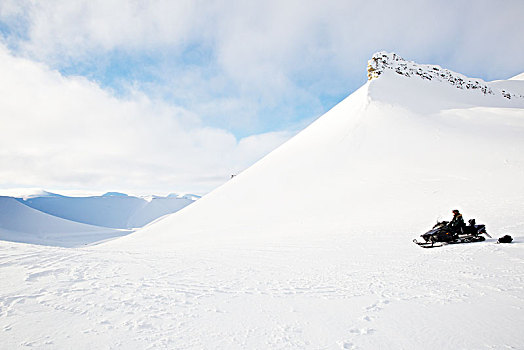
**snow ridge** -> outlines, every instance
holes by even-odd
[[[416,76],[429,81],[434,80],[442,82],[447,82],[460,89],[467,90],[480,90],[484,95],[488,94],[493,95],[501,95],[507,99],[518,98],[524,98],[522,95],[513,93],[503,89],[494,89],[487,83],[481,79],[471,79],[461,74],[443,68],[437,65],[419,64],[412,61],[407,61],[395,53],[389,53],[381,51],[374,54],[368,62],[368,81],[377,78],[387,69],[393,70],[396,73],[407,77]]]

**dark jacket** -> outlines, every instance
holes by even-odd
[[[451,222],[449,223],[449,227],[454,231],[459,231],[463,226],[464,228],[465,224],[462,214],[455,214]]]

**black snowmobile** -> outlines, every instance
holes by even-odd
[[[465,243],[480,242],[485,240],[485,237],[481,236],[483,234],[491,238],[491,236],[487,233],[485,225],[477,225],[474,218],[469,220],[469,225],[462,227],[455,231],[449,227],[449,222],[447,221],[438,222],[431,230],[421,235],[424,241],[420,242],[415,239],[412,241],[423,248],[428,248],[439,247],[446,244],[454,244]]]

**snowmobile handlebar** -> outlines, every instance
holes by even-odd
[[[438,222],[432,227],[434,228],[438,227],[447,226],[449,223],[449,221],[440,221],[442,222]]]

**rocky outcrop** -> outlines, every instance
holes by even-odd
[[[477,90],[485,94],[495,95],[499,94],[508,99],[517,98],[524,98],[521,94],[515,94],[505,90],[494,89],[489,86],[489,84],[480,79],[472,79],[460,74],[441,67],[437,65],[433,65],[419,64],[412,61],[407,61],[395,53],[379,52],[374,54],[368,62],[368,81],[377,78],[387,69],[392,70],[398,74],[408,77],[417,77],[429,81],[434,80],[442,82],[446,82],[458,88],[468,90]]]

